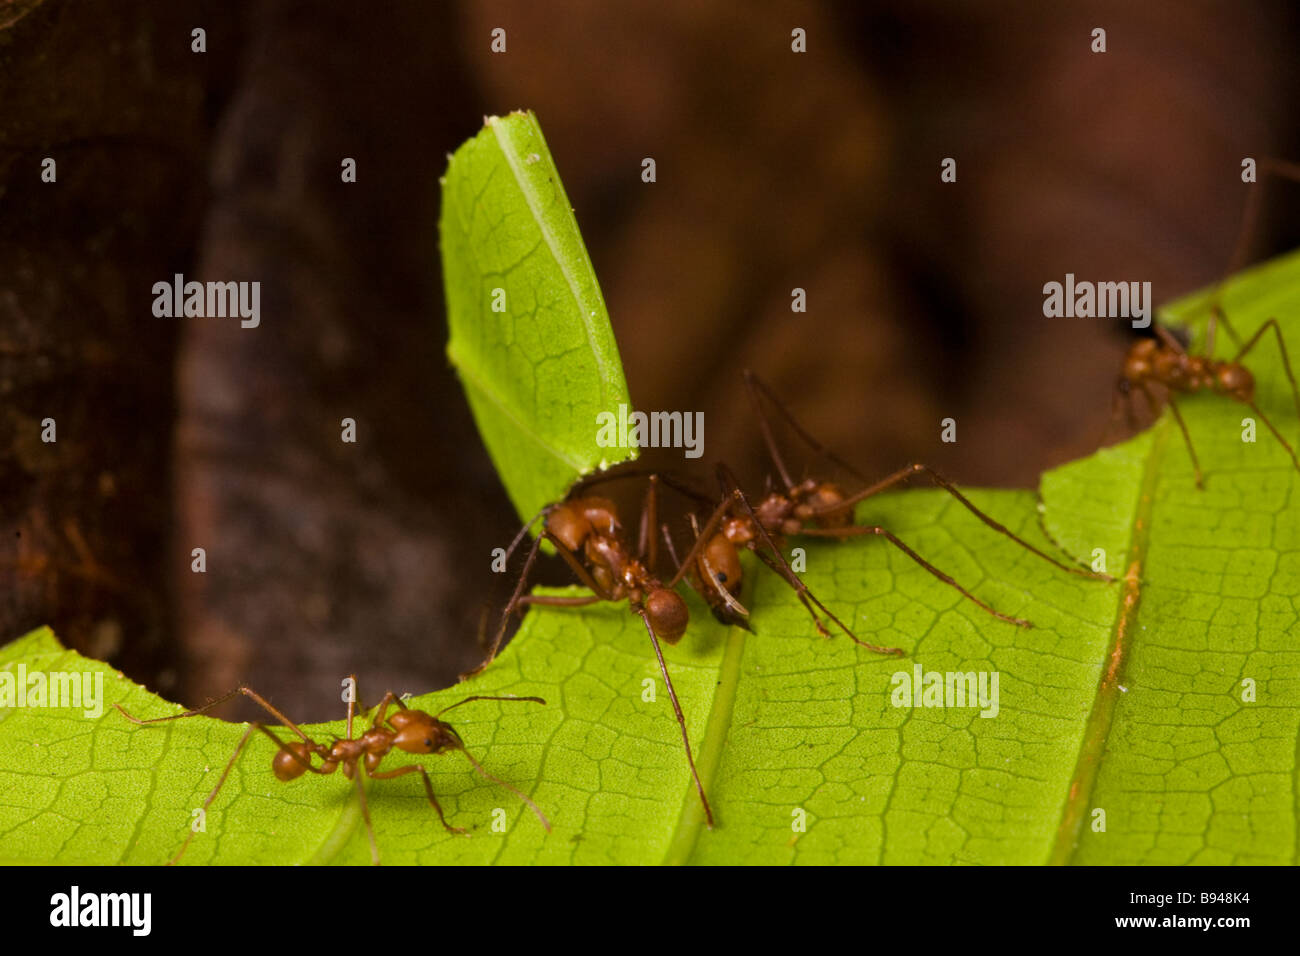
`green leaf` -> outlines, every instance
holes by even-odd
[[[534,115],[515,112],[504,118],[488,117],[481,132],[457,150],[442,181],[441,248],[450,332],[448,355],[459,372],[481,434],[519,516],[529,519],[544,505],[562,497],[577,477],[635,455],[635,449],[600,447],[597,443],[597,415],[630,404],[617,348],[601,292],[558,173]]]
[[[1297,742],[1300,723],[1300,526],[1295,513],[1300,477],[1270,435],[1241,442],[1243,407],[1208,394],[1181,404],[1206,470],[1206,489],[1198,492],[1180,433],[1168,415],[1133,440],[1044,475],[1040,491],[1042,525],[1072,554],[1087,561],[1098,548],[1122,582],[1108,585],[1064,574],[998,536],[940,491],[911,490],[865,501],[859,518],[884,525],[1000,611],[1033,620],[1029,631],[995,621],[878,539],[791,542],[807,549],[807,584],[866,639],[907,649],[907,658],[880,658],[841,639],[820,640],[788,587],[753,561],[746,564],[755,634],[722,628],[694,601],[692,626],[679,646],[665,649],[720,826],[704,829],[670,707],[641,623],[622,606],[532,610],[498,662],[471,682],[417,700],[431,711],[470,694],[540,695],[547,706],[480,702],[447,715],[486,769],[532,796],[554,824],[550,835],[510,793],[474,774],[459,756],[389,758],[426,765],[451,823],[472,828],[469,840],[444,832],[414,777],[368,782],[376,835],[386,863],[1295,863],[1297,842]],[[139,728],[106,706],[99,718],[48,708],[0,708],[0,858],[12,862],[153,863],[172,855],[243,730],[205,717]],[[278,782],[270,771],[272,744],[257,736],[185,856],[186,863],[368,863],[369,851],[351,784],[337,775]],[[1291,342],[1300,339],[1300,255],[1241,276],[1227,291],[1225,305],[1243,335],[1277,313]],[[919,666],[928,672],[997,670],[1000,711],[986,720],[970,709],[894,707],[891,677]],[[0,676],[19,668],[103,673],[105,697],[146,718],[176,711],[105,667],[63,650],[47,630],[0,649]],[[1036,495],[1026,491],[983,491],[970,497],[1018,533],[1046,546]],[[1292,439],[1300,429],[1272,347],[1262,347],[1248,362],[1260,380],[1260,405]],[[1204,297],[1179,302],[1164,314],[1204,329]],[[505,811],[506,832],[493,832],[494,807]],[[319,737],[342,731],[336,723],[308,730]],[[1243,700],[1244,679],[1255,681],[1255,700]],[[798,810],[806,813],[806,833],[793,830]],[[1105,811],[1105,832],[1093,830],[1097,809]],[[644,700],[647,679],[658,687],[654,702]]]

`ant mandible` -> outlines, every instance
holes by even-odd
[[[428,773],[421,764],[411,764],[385,771],[378,768],[385,757],[395,749],[419,755],[461,751],[479,774],[512,792],[535,813],[548,833],[551,824],[534,802],[519,790],[488,772],[468,751],[457,731],[438,717],[456,707],[477,700],[524,701],[546,704],[541,697],[470,696],[433,714],[407,707],[400,697],[389,691],[380,703],[370,728],[359,737],[353,737],[354,700],[348,701],[347,736],[324,744],[311,739],[302,729],[257,692],[243,685],[197,709],[159,718],[139,719],[127,712],[119,702],[114,704],[124,717],[138,725],[149,725],[197,716],[240,694],[250,698],[301,739],[286,743],[261,722],[249,723],[218,781],[202,805],[204,810],[214,801],[255,730],[264,734],[276,744],[277,751],[272,760],[272,770],[279,781],[289,782],[309,772],[326,776],[341,768],[345,777],[354,781],[368,835],[373,864],[381,863],[360,771],[374,779],[391,779],[415,772],[420,773],[428,800],[448,833],[464,834],[466,830],[449,825],[437,800]],[[195,834],[191,828],[183,844],[167,865],[177,864]],[[320,758],[320,765],[313,764],[312,757]],[[394,704],[398,710],[387,713]]]
[[[719,465],[718,473],[724,496],[696,538],[682,565],[691,569],[692,580],[720,619],[739,623],[748,613],[738,601],[743,577],[737,549],[745,546],[793,586],[822,636],[830,636],[814,609],[814,604],[856,643],[878,653],[903,653],[897,649],[880,647],[863,641],[809,593],[786,560],[778,543],[786,537],[797,535],[834,538],[868,535],[881,536],[920,566],[992,616],[1020,627],[1031,627],[1031,622],[1004,614],[986,604],[882,526],[852,524],[853,509],[858,503],[917,475],[925,475],[989,527],[1062,571],[1098,580],[1114,581],[1110,575],[1067,565],[1035,547],[979,509],[954,486],[926,464],[912,464],[875,483],[816,441],[752,370],[746,369],[743,376],[768,451],[783,486],[769,491],[753,506],[726,465]],[[834,483],[809,478],[795,483],[778,449],[762,402],[769,402],[812,449],[868,485],[854,494],[846,494]]]

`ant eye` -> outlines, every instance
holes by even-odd
[[[424,741],[424,745],[427,747],[432,747],[433,743],[431,739],[427,738]]]
[[[716,580],[721,583],[726,583],[727,579],[726,573],[720,572],[716,574]]]

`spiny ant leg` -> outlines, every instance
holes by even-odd
[[[1098,580],[1113,581],[1113,577],[1087,568],[1069,565],[1051,556],[1014,533],[975,505],[950,482],[931,467],[920,463],[914,463],[885,478],[873,485],[847,498],[833,506],[814,513],[814,518],[843,511],[915,475],[924,474],[938,487],[945,491],[987,526],[1016,543],[1026,550],[1065,572]]]
[[[1182,355],[1186,355],[1186,349],[1178,339],[1166,328],[1158,323],[1153,326],[1156,335],[1164,345],[1176,353]]]
[[[1276,318],[1269,318],[1256,332],[1252,337],[1240,350],[1233,360],[1239,363],[1261,338],[1266,330],[1271,327],[1275,333],[1285,372],[1292,390],[1298,418],[1300,415],[1300,392],[1289,358],[1285,342]]]
[[[216,699],[211,700],[203,706],[185,712],[152,719],[140,719],[131,715],[118,703],[113,704],[128,720],[139,725],[153,724],[186,718],[199,715],[240,694],[248,697],[277,719],[281,724],[292,731],[306,743],[311,744],[316,743],[302,731],[300,727],[258,693],[246,685],[240,686]]]
[[[217,783],[202,804],[202,810],[206,815],[206,810],[212,803],[220,791],[235,764],[248,742],[255,726],[250,724],[246,729],[225,767]],[[178,851],[168,862],[168,866],[177,864],[188,847],[194,835],[195,831],[191,822],[185,839]]]
[[[828,638],[832,636],[821,621],[814,606],[819,609],[855,643],[873,652],[891,656],[901,656],[905,654],[904,649],[876,645],[862,640],[811,592],[811,590],[786,578],[813,620],[820,635]],[[755,551],[759,558],[771,569],[785,578],[784,571],[780,565],[762,551]]]
[[[1297,470],[1300,471],[1300,461],[1292,447],[1257,405],[1253,401],[1247,403],[1253,412],[1263,421],[1282,446],[1287,452],[1291,458]]]
[[[751,369],[744,369],[744,376],[754,409],[759,418],[761,429],[770,454],[786,486],[785,491],[794,485],[780,457],[766,416],[762,409],[761,398],[765,398],[804,442],[818,454],[863,482],[869,480],[852,465],[825,447],[806,430],[767,385]]]
[[[878,646],[862,640],[817,598],[792,569],[774,539],[763,525],[734,476],[726,466],[719,464],[718,469],[719,479],[732,497],[746,511],[758,533],[760,539],[776,562],[770,561],[759,549],[753,549],[755,553],[783,578],[796,592],[816,623],[819,631],[825,635],[822,624],[809,605],[810,601],[840,628],[854,642],[877,653],[897,656],[904,653],[901,649]]]
[[[353,775],[359,801],[361,807],[370,847],[373,866],[380,866],[380,857],[370,815],[361,771],[358,769]]]
[[[586,607],[609,599],[593,594],[580,596],[540,595],[522,595],[519,601],[521,606],[532,605],[558,607]]]
[[[644,608],[638,608],[637,612],[642,619],[648,633],[665,682],[676,718],[680,728],[686,754],[694,782],[705,813],[708,828],[713,830],[714,824],[713,814],[695,764],[684,715],[681,708],[662,653],[659,641],[647,614]]]
[[[535,696],[493,695],[472,695],[443,708],[434,714],[436,718],[449,711],[470,702],[486,700],[501,701],[522,701],[546,704],[545,699]]]
[[[647,568],[654,574],[656,567],[658,555],[655,528],[657,524],[658,484],[658,474],[651,474],[648,478],[648,486],[642,509],[638,553],[645,562]]]
[[[959,591],[963,596],[991,615],[1019,627],[1029,628],[1033,626],[1031,622],[1001,613],[978,598],[945,573],[939,570],[889,531],[879,526],[847,526],[849,527],[806,529],[804,533],[813,536],[840,538],[869,534],[883,537],[938,579]]]
[[[1194,468],[1195,482],[1198,488],[1204,488],[1201,469],[1188,429],[1179,409],[1171,394],[1167,398],[1166,403],[1170,409],[1183,435]],[[1143,389],[1148,395],[1149,400],[1154,402],[1154,398],[1152,397],[1148,388],[1144,384]]]
[[[536,804],[526,795],[522,791],[486,770],[481,763],[474,758],[465,747],[462,746],[458,748],[478,773],[486,779],[510,791],[532,810],[548,833],[551,832],[551,826],[548,819]]]
[[[1226,275],[1215,287],[1212,298],[1212,307],[1220,307],[1222,285],[1242,268],[1249,249],[1250,241],[1256,230],[1257,221],[1262,205],[1263,182],[1248,184],[1245,207]],[[1257,172],[1300,183],[1300,165],[1269,157],[1263,157],[1257,161]]]
[[[369,776],[375,779],[391,779],[403,776],[418,771],[421,775],[428,801],[437,813],[442,824],[448,832],[457,835],[468,835],[464,828],[456,827],[449,824],[439,803],[433,791],[432,784],[424,767],[417,764],[412,764],[386,771],[369,771]]]
[[[511,615],[521,606],[527,602],[521,600],[533,567],[539,554],[542,540],[550,540],[557,550],[584,583],[596,590],[590,576],[568,549],[556,538],[544,529],[533,542],[511,597],[503,611],[499,627],[485,660],[472,670],[460,676],[462,681],[479,673],[494,660],[504,639]],[[530,525],[526,525],[521,534],[525,532]]]
[[[729,497],[724,496],[723,500],[717,505],[704,526],[703,531],[698,533],[691,547],[671,580],[667,583],[666,587],[671,590],[685,577],[692,563],[699,558],[699,554],[706,544],[717,531],[721,522],[732,506],[732,502]]]

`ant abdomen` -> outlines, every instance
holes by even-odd
[[[1215,386],[1216,390],[1239,401],[1246,402],[1252,401],[1254,396],[1254,378],[1252,373],[1242,365],[1234,363],[1224,363],[1219,367],[1215,376]]]
[[[663,640],[671,644],[676,644],[684,634],[689,624],[689,613],[686,603],[675,591],[664,588],[660,588],[649,592],[644,603],[645,610],[656,635]]]
[[[297,778],[307,772],[310,764],[310,750],[306,742],[296,741],[283,744],[273,757],[273,772],[280,781],[287,782]]]

